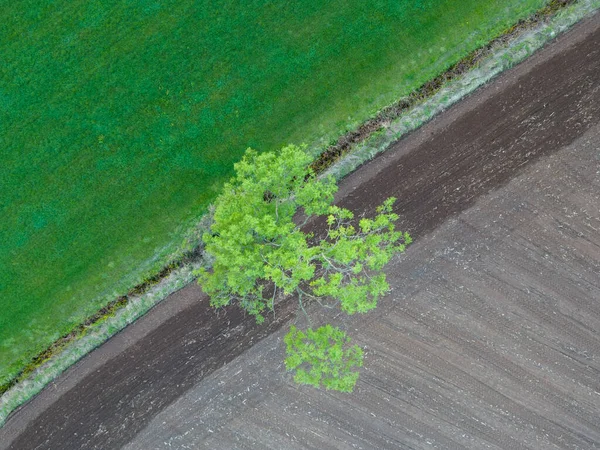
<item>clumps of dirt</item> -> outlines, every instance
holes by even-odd
[[[491,41],[487,45],[475,50],[432,80],[424,84],[410,95],[383,109],[375,116],[354,130],[342,135],[335,144],[330,146],[312,163],[311,168],[317,173],[324,172],[349,151],[352,146],[367,139],[370,135],[384,128],[392,121],[397,118],[405,111],[437,93],[445,84],[478,65],[478,63],[499,46],[505,45],[526,31],[535,27],[551,18],[556,12],[577,0],[551,0],[546,6],[527,18],[522,19],[499,36]]]

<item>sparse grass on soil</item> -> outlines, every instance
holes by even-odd
[[[383,1],[281,2],[212,2],[171,1],[101,2],[20,0],[0,3],[3,25],[0,29],[0,149],[2,160],[0,179],[0,385],[16,375],[28,361],[118,295],[159,269],[180,243],[184,231],[200,216],[231,173],[232,166],[248,145],[264,152],[291,142],[308,142],[314,149],[323,146],[430,79],[525,16],[544,5],[546,0]]]

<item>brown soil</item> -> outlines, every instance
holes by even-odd
[[[389,267],[394,292],[377,312],[348,321],[369,351],[357,393],[349,396],[296,387],[283,373],[278,329],[293,315],[294,303],[283,303],[276,320],[261,328],[235,310],[213,312],[195,284],[184,288],[157,309],[81,361],[9,420],[0,431],[0,448],[29,449],[121,448],[129,442],[132,448],[438,448],[593,448],[600,445],[600,335],[600,279],[600,233],[598,228],[600,99],[600,15],[594,16],[538,54],[395,145],[393,149],[355,172],[340,184],[339,202],[366,215],[386,197],[394,195],[405,228],[418,239],[403,259]]]

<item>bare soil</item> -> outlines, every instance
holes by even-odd
[[[0,431],[0,449],[144,448],[474,448],[535,449],[600,448],[600,70],[600,16],[596,14],[534,56],[398,143],[389,151],[343,180],[338,197],[340,204],[367,215],[387,197],[395,195],[403,226],[417,238],[407,253],[388,268],[393,290],[377,311],[345,322],[368,353],[357,391],[349,396],[295,386],[282,369],[281,327],[294,315],[295,305],[288,301],[268,325],[259,327],[236,310],[212,311],[196,285],[188,286],[79,363],[11,417]]]

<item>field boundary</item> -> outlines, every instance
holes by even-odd
[[[387,149],[392,143],[411,131],[418,128],[501,73],[521,62],[579,21],[595,13],[600,7],[600,0],[583,0],[579,1],[553,1],[545,9],[552,12],[547,16],[538,13],[516,25],[504,35],[500,36],[471,54],[444,73],[422,87],[410,96],[385,109],[379,114],[361,127],[371,131],[359,135],[359,130],[340,139],[338,143],[327,150],[330,154],[330,164],[322,171],[326,175],[332,175],[338,180],[355,170],[361,165]],[[466,70],[464,64],[468,65]]]
[[[443,75],[428,83],[409,97],[411,104],[401,108],[408,100],[404,99],[389,107],[354,131],[343,136],[338,143],[324,151],[329,155],[316,161],[327,161],[315,168],[340,178],[380,152],[385,150],[389,144],[407,132],[413,130],[499,73],[521,61],[554,37],[600,7],[600,0],[582,0],[574,3],[569,1],[553,1],[544,9],[509,30],[491,43],[474,52]],[[71,333],[58,341],[50,348],[34,359],[30,365],[8,385],[0,389],[5,391],[0,400],[0,426],[10,413],[37,394],[43,387],[92,350],[148,311],[171,293],[193,281],[193,270],[202,265],[201,252],[198,246],[192,246],[193,250],[188,250],[178,259],[160,272],[104,308]],[[210,224],[210,218],[206,217],[190,235],[188,243],[197,242],[202,230]],[[457,70],[453,76],[447,76],[453,69]]]

